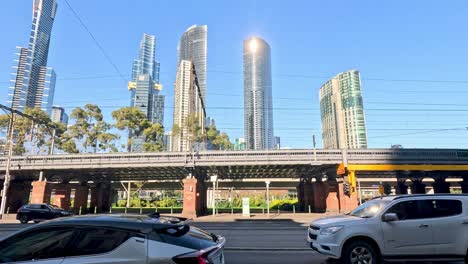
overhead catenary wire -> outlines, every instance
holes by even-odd
[[[106,59],[112,66],[118,74],[123,81],[127,82],[127,80],[116,65],[112,60],[101,44],[99,42],[94,35],[89,29],[86,25],[83,20],[77,13],[71,5],[68,0],[64,0],[64,1],[78,21],[79,23],[88,34],[99,49]]]

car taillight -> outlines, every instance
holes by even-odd
[[[209,254],[209,252],[201,251],[196,251],[198,252],[193,252],[185,254],[179,255],[173,258],[173,261],[178,264],[208,264],[210,263],[208,259],[207,258]]]

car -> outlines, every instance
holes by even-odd
[[[385,261],[464,261],[468,264],[468,195],[435,194],[437,195],[407,195],[378,197],[364,203],[346,215],[323,218],[312,221],[308,229],[307,240],[313,250],[334,259],[339,259],[346,264],[376,264]]]
[[[17,212],[16,219],[20,221],[23,225],[30,221],[34,221],[36,223],[46,220],[54,219],[54,218],[70,216],[73,214],[68,211],[54,205],[48,204],[27,204],[19,208]]]
[[[0,263],[9,263],[72,264],[95,264],[100,263],[139,264],[143,263],[152,264],[225,264],[223,249],[224,251],[225,239],[192,226],[189,220],[160,216],[156,214],[151,216],[141,215],[90,215],[66,217],[47,221],[31,226],[11,235],[0,241]]]

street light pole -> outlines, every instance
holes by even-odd
[[[3,219],[5,212],[7,196],[7,194],[9,187],[11,179],[10,174],[11,159],[13,151],[13,140],[14,130],[13,132],[15,117],[15,115],[12,111],[10,118],[7,136],[8,146],[8,152],[6,164],[4,181],[2,193],[2,197],[0,207],[0,219]]]
[[[266,181],[265,184],[266,182],[266,188],[267,192],[266,197],[267,195],[267,214],[269,217],[270,213],[270,198],[269,191],[270,181]]]

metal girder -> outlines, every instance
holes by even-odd
[[[428,164],[423,165],[403,164],[402,165],[398,164],[348,164],[347,169],[355,171],[468,171],[468,165],[432,165]]]

